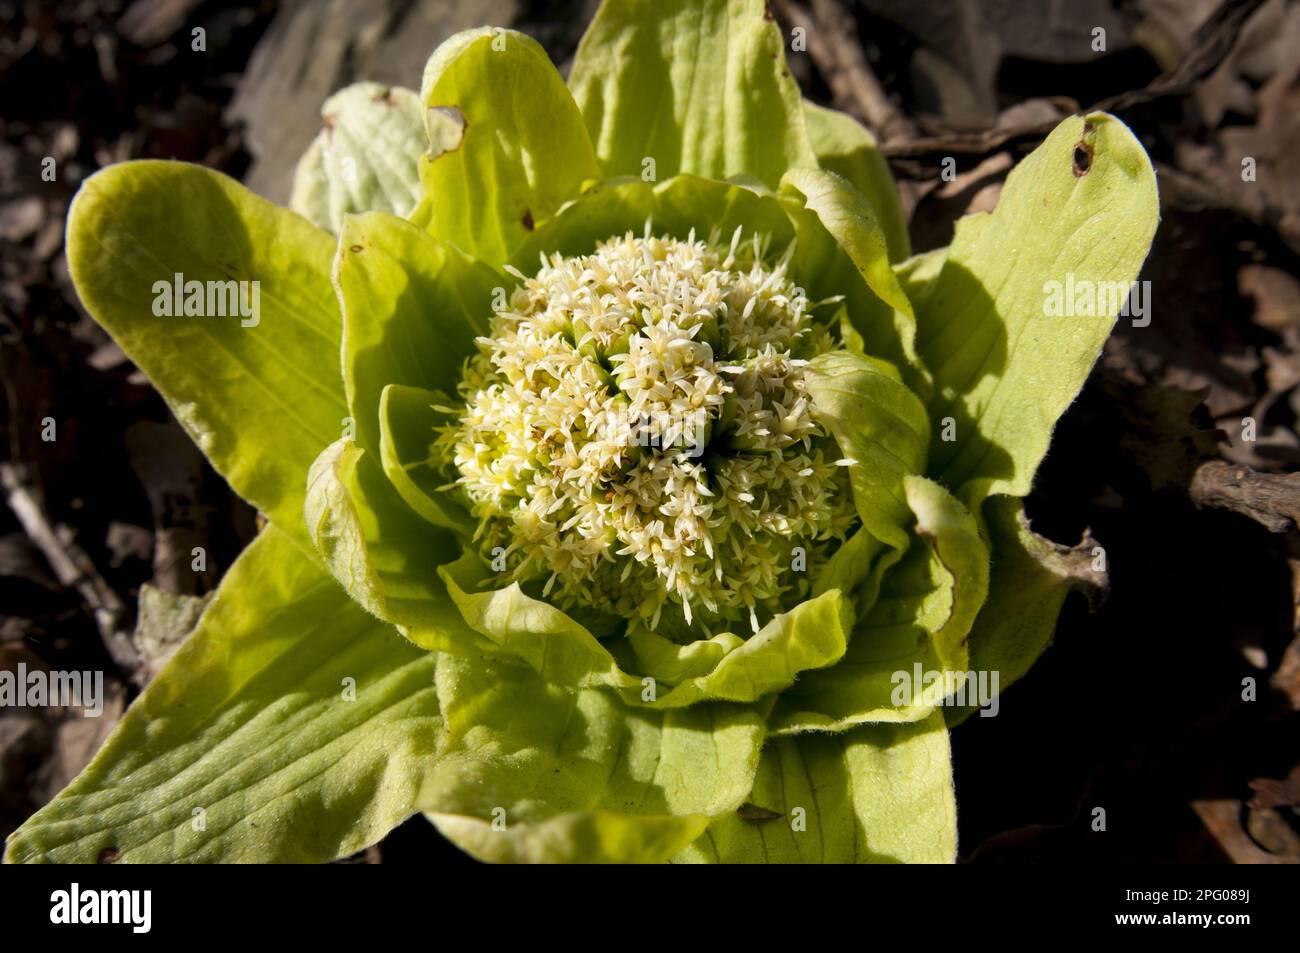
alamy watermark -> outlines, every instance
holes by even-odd
[[[28,670],[25,663],[19,662],[16,671],[0,670],[0,707],[83,707],[83,717],[99,717],[104,710],[103,671],[48,671],[41,669]]]
[[[682,448],[688,458],[699,458],[703,453],[707,442],[709,417],[702,409],[680,413],[659,412],[640,414],[611,410],[596,417],[591,426],[592,435],[612,443],[655,448]]]
[[[152,287],[154,297],[152,309],[154,315],[160,317],[241,317],[241,327],[256,327],[260,322],[260,282],[256,280],[185,280],[182,273],[176,272],[171,280],[157,280]]]
[[[661,449],[681,449],[686,457],[694,459],[702,456],[708,443],[710,419],[705,410],[694,410],[678,413],[663,411],[636,413],[625,410],[608,410],[595,415],[586,427],[586,432],[590,439],[628,446]],[[495,432],[493,427],[473,426],[470,433]]]
[[[1115,315],[1133,318],[1132,326],[1136,328],[1147,327],[1151,322],[1151,296],[1150,281],[1097,281],[1077,279],[1071,271],[1065,281],[1051,280],[1045,282],[1042,289],[1044,295],[1043,314],[1049,317],[1109,317]]]
[[[891,702],[896,707],[925,702],[941,707],[980,707],[980,717],[994,717],[999,711],[1000,676],[998,671],[949,671],[925,670],[920,662],[915,662],[912,670],[897,670],[890,676],[893,687]]]
[[[148,889],[82,889],[79,883],[73,882],[68,890],[56,890],[51,893],[50,923],[58,925],[88,924],[92,925],[119,924],[131,926],[133,933],[150,933],[152,892]]]

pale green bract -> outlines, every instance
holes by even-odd
[[[1002,688],[1025,673],[1049,641],[1062,600],[1081,574],[1027,527],[1020,508],[1058,419],[1083,385],[1117,314],[1053,317],[1043,311],[1048,282],[1127,284],[1137,278],[1159,218],[1154,171],[1127,127],[1104,113],[1066,119],[1011,175],[995,211],[960,221],[951,247],[910,259],[899,199],[874,139],[850,117],[803,102],[785,63],[782,36],[759,2],[606,0],[580,47],[567,86],[533,39],[504,29],[460,33],[435,51],[417,92],[360,85],[330,99],[326,129],[299,167],[293,214],[202,167],[155,161],[113,165],[86,181],[71,210],[67,245],[71,272],[86,307],[151,379],[211,462],[271,523],[228,573],[191,636],[139,698],[89,768],[8,840],[9,861],[94,861],[110,847],[125,861],[323,861],[363,848],[416,812],[475,857],[504,861],[952,861],[957,851],[948,727],[969,712],[970,673],[998,671]],[[474,513],[455,465],[430,453],[447,427],[489,467],[495,438],[465,437],[466,365],[512,326],[513,297],[544,257],[555,267],[629,234],[724,246],[735,235],[760,242],[755,280],[817,343],[783,333],[785,386],[807,404],[775,408],[845,468],[840,516],[789,522],[765,493],[749,493],[768,553],[793,525],[820,534],[815,564],[778,566],[755,609],[682,615],[662,627],[573,601],[583,580],[568,580],[564,605],[548,597],[540,578],[504,576],[474,536],[502,512],[481,467]],[[260,282],[259,318],[154,316],[154,285],[179,273],[187,280]],[[698,487],[707,496],[727,462],[759,445],[779,455],[798,442],[740,434],[736,405],[717,399]],[[593,340],[569,326],[549,342],[553,359],[623,388],[617,333]],[[517,446],[511,488],[567,477],[548,441],[575,438],[575,431]],[[687,331],[741,361],[765,360],[735,343],[741,324],[713,324],[715,301]],[[735,368],[719,360],[705,383],[725,395]],[[938,675],[900,696],[898,673]],[[659,558],[659,536],[648,546],[609,559]],[[663,446],[635,457],[651,469],[671,454]],[[516,394],[544,404],[552,388]],[[720,575],[714,595],[741,592]]]

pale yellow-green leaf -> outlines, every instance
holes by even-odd
[[[674,860],[687,862],[760,863],[952,863],[956,854],[956,817],[948,737],[941,716],[936,713],[911,724],[863,726],[838,735],[803,735],[772,740],[765,748],[748,804],[749,810],[713,821],[706,833]]]
[[[569,81],[607,176],[632,175],[662,182],[682,171],[718,179],[747,174],[774,189],[787,169],[818,164],[805,125],[799,90],[786,64],[782,34],[760,0],[604,0],[578,49]]]
[[[8,838],[7,862],[94,863],[112,849],[122,863],[201,862],[322,862],[372,844],[424,804],[419,792],[436,749],[440,718],[434,682],[435,659],[365,613],[318,566],[276,529],[270,527],[236,560],[194,632],[134,704],[89,766],[61,793]]]
[[[310,551],[301,521],[306,471],[321,448],[339,436],[347,415],[339,374],[340,319],[328,278],[334,243],[330,236],[298,216],[265,201],[230,178],[198,166],[164,161],[141,161],[110,166],[85,181],[69,212],[67,249],[70,272],[87,310],[149,377],[195,442],[232,487]],[[162,316],[154,311],[180,274],[182,282],[203,282],[203,314]],[[225,299],[206,295],[215,285],[244,293],[250,317],[221,304]]]
[[[710,819],[736,810],[751,787],[763,738],[762,714],[751,706],[708,704],[667,711],[629,708],[607,689],[574,690],[547,683],[525,666],[441,657],[436,681],[447,730],[427,793],[429,816],[445,835],[482,859],[501,861],[662,861],[696,838]]]
[[[850,115],[804,100],[804,114],[811,141],[821,167],[837,174],[850,181],[865,197],[886,236],[890,261],[901,262],[910,255],[910,240],[898,190],[874,135]]]
[[[419,164],[425,199],[417,216],[435,237],[446,240],[491,266],[500,267],[534,227],[579,193],[584,182],[601,178],[601,170],[578,108],[540,44],[522,33],[496,28],[484,28],[457,34],[438,47],[426,66],[420,92],[432,147]]]
[[[327,99],[321,110],[323,127],[296,167],[289,208],[337,235],[347,214],[383,210],[404,217],[412,212],[422,195],[418,169],[419,158],[426,149],[424,115],[418,94],[411,90],[363,81],[347,87]]]
[[[1050,136],[1012,171],[993,213],[960,221],[941,270],[918,307],[918,350],[936,382],[930,415],[935,423],[930,472],[974,508],[992,494],[1025,495],[1049,444],[1053,426],[1081,388],[1148,253],[1159,215],[1155,176],[1145,150],[1123,123],[1105,113],[1065,119]],[[1116,299],[1095,306],[1095,313],[1051,315],[1052,282],[1079,287],[1102,285]],[[944,427],[951,420],[956,439],[943,439]]]

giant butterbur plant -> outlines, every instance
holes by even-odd
[[[197,627],[82,775],[9,840],[10,860],[93,861],[111,849],[123,861],[323,861],[361,849],[416,812],[478,858],[537,861],[952,861],[957,848],[948,727],[988,698],[986,673],[1003,689],[1043,651],[1073,577],[1053,545],[1030,532],[1021,509],[1058,418],[1078,392],[1114,322],[1119,300],[1067,318],[1044,313],[1048,284],[1127,289],[1146,256],[1158,216],[1154,172],[1125,125],[1105,113],[1067,119],[1012,172],[995,211],[962,219],[949,248],[910,258],[897,195],[873,138],[851,118],[802,101],[763,3],[606,0],[580,47],[567,85],[533,39],[490,28],[456,35],[433,52],[418,92],[359,84],[326,103],[327,127],[300,164],[291,212],[200,166],[154,161],[112,165],[86,182],[69,215],[70,268],[86,307],[147,374],[215,467],[269,522],[228,573]],[[248,288],[257,313],[212,314],[212,289]]]

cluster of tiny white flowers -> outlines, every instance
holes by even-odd
[[[807,359],[834,346],[828,334],[811,322],[805,298],[786,275],[789,254],[768,266],[760,237],[742,243],[739,228],[729,243],[653,237],[648,226],[643,237],[610,238],[588,256],[543,258],[538,273],[521,281],[464,371],[458,421],[442,429],[433,443],[434,458],[453,474],[480,523],[476,540],[485,553],[503,555],[514,580],[544,582],[541,593],[562,606],[602,609],[687,639],[742,618],[753,628],[807,593],[809,573],[854,526],[854,508],[837,446],[822,427],[803,383]],[[796,547],[802,547],[806,564],[794,570]]]

